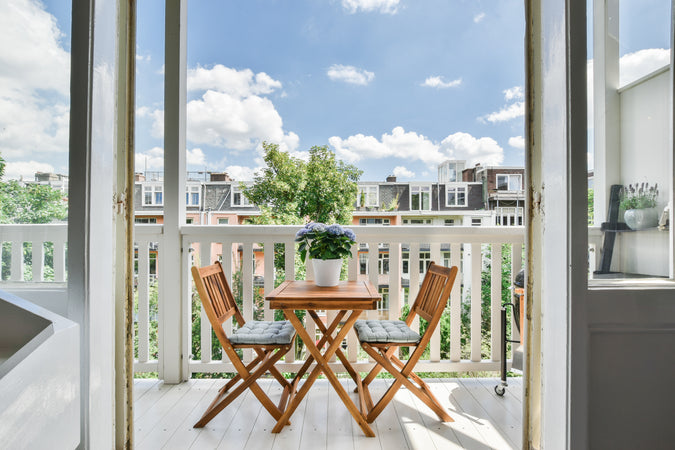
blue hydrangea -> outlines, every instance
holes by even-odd
[[[338,224],[334,224],[327,227],[327,233],[332,235],[339,236],[343,235],[344,231],[342,227]]]
[[[326,231],[326,225],[322,223],[314,223],[310,224],[310,230],[311,230],[318,233]]]
[[[348,228],[345,228],[343,231],[346,236],[351,240],[354,241],[356,240],[356,236],[352,229]]]
[[[301,228],[296,234],[296,239],[301,238],[307,234],[310,230],[309,229],[305,227],[306,228]]]

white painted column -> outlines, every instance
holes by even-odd
[[[165,45],[164,142],[164,241],[163,250],[160,254],[162,273],[160,273],[162,289],[160,293],[160,331],[162,338],[160,365],[161,377],[168,383],[177,383],[183,380],[184,376],[182,368],[182,343],[185,332],[181,318],[182,304],[181,243],[180,227],[185,224],[186,134],[186,61],[187,39],[187,0],[166,1],[165,24]]]
[[[117,142],[116,98],[118,69],[117,46],[119,35],[117,2],[73,1],[72,22],[69,158],[68,283],[68,317],[80,325],[80,397],[81,403],[80,448],[110,448],[115,444],[114,422],[115,388],[114,341],[114,289],[112,268],[114,264],[113,191],[115,171],[114,158]]]

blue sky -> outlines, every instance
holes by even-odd
[[[523,162],[524,13],[522,0],[250,0],[246,1],[192,0],[188,1],[188,170],[227,171],[238,180],[248,180],[262,164],[262,141],[275,142],[298,157],[305,157],[311,145],[329,145],[340,158],[363,169],[363,180],[381,180],[394,173],[402,180],[436,180],[436,165],[444,159],[463,159],[469,164],[521,166]],[[6,0],[0,7],[0,37],[22,44],[0,51],[0,107],[0,153],[8,162],[7,177],[39,170],[67,173],[67,134],[70,10],[64,1]],[[138,1],[136,170],[162,170],[163,58],[164,1],[158,0]],[[623,1],[621,37],[621,54],[627,57],[626,74],[667,62],[669,3],[663,0]]]

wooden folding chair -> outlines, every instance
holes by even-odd
[[[287,321],[272,322],[254,321],[245,322],[236,304],[220,263],[201,268],[192,267],[193,278],[205,312],[226,354],[237,371],[237,375],[221,388],[215,398],[199,421],[193,427],[198,428],[203,427],[248,387],[277,422],[281,418],[289,398],[294,395],[295,385],[288,382],[273,365],[294,346],[295,331],[291,323]],[[255,381],[268,371],[279,381],[284,388],[279,405],[275,405]],[[246,366],[235,350],[236,349],[252,348],[258,356]],[[222,324],[234,316],[240,327],[228,338]],[[241,381],[239,385],[228,394],[228,391]]]
[[[426,348],[446,306],[458,270],[456,266],[447,268],[431,262],[416,299],[405,322],[397,320],[358,320],[354,327],[362,347],[376,362],[375,366],[362,381],[367,413],[362,411],[368,423],[372,423],[393,398],[400,387],[405,386],[436,413],[443,422],[454,421],[438,401],[427,384],[412,371]],[[396,380],[374,406],[368,386],[383,368],[392,374]],[[409,327],[416,315],[428,321],[428,326],[422,337]],[[415,347],[407,362],[401,361],[394,353],[401,346],[408,347]]]

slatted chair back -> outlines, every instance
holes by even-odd
[[[193,279],[205,312],[213,328],[221,341],[223,345],[222,338],[227,339],[223,329],[222,324],[234,316],[240,326],[243,326],[245,322],[237,306],[220,262],[217,262],[212,265],[199,268],[192,266]]]
[[[429,329],[433,330],[440,318],[449,298],[458,269],[456,266],[449,268],[439,265],[432,262],[428,269],[415,301],[406,321],[407,325],[410,326],[415,314],[429,322]]]

